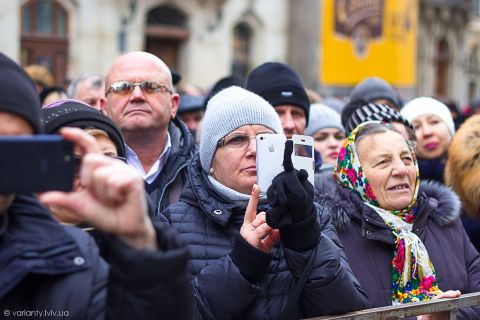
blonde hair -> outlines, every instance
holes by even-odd
[[[50,87],[54,85],[54,81],[53,77],[47,68],[43,66],[39,65],[29,65],[24,68],[24,69],[34,81],[43,87]]]
[[[88,129],[84,129],[84,131],[95,138],[101,137],[106,138],[110,140],[111,140],[107,133],[103,130],[102,129],[90,128],[86,128]]]

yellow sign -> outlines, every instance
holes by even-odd
[[[333,86],[353,86],[365,78],[372,76],[379,76],[395,86],[414,86],[416,82],[416,62],[417,20],[418,0],[323,0],[323,14],[321,38],[321,60],[319,73],[322,85]]]

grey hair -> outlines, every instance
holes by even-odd
[[[96,74],[88,73],[84,73],[77,77],[72,80],[68,88],[67,93],[68,97],[73,99],[76,98],[76,94],[77,88],[79,84],[85,81],[89,81],[89,85],[91,88],[98,89],[102,88],[103,85],[105,80],[104,77]]]
[[[404,137],[391,123],[384,123],[372,122],[363,126],[357,133],[355,143],[355,148],[357,148],[359,142],[364,138],[372,135],[384,133],[389,131],[397,133]],[[412,152],[415,152],[416,144],[415,140],[408,139],[404,139]]]

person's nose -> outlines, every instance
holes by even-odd
[[[400,159],[396,159],[393,163],[393,166],[392,175],[399,177],[403,177],[403,176],[407,175],[407,168],[404,162],[399,158]]]
[[[289,112],[287,112],[283,114],[281,119],[282,125],[284,132],[290,132],[294,130],[295,126],[295,124],[293,118]]]
[[[256,157],[256,138],[254,135],[253,137],[249,137],[249,143],[247,147],[246,153],[246,157]]]
[[[337,148],[339,144],[338,140],[331,136],[329,137],[328,137],[327,141],[327,145],[328,147],[333,149]]]
[[[430,125],[426,124],[427,125],[422,126],[422,135],[425,136],[429,136],[433,134],[433,133],[432,129]]]
[[[145,96],[140,86],[136,85],[137,86],[134,86],[133,90],[130,96],[130,100],[143,99],[145,98]]]

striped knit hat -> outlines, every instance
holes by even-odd
[[[358,125],[367,121],[374,120],[382,121],[388,123],[394,122],[398,122],[410,127],[413,131],[414,129],[410,122],[397,111],[393,109],[386,105],[374,103],[369,103],[354,110],[350,117],[344,124],[347,134],[354,130]]]

